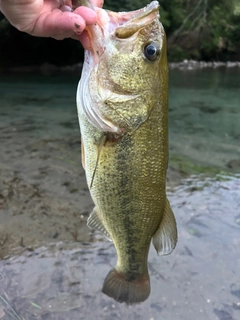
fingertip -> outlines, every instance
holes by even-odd
[[[75,34],[80,35],[82,33],[86,26],[86,24],[84,23],[78,24],[80,23],[75,22],[74,25],[73,29],[74,33],[77,33]]]
[[[58,28],[60,32],[65,31],[63,32],[69,31],[73,32],[77,35],[80,35],[86,27],[86,23],[83,17],[77,14],[70,12],[72,13],[67,12],[63,12],[63,13],[60,17],[59,15],[58,24]]]
[[[96,23],[97,19],[97,14],[91,9],[84,6],[80,6],[73,12],[79,15],[84,19],[86,24],[92,24]]]
[[[69,20],[67,21],[66,19],[66,24],[65,28],[71,30],[78,35],[80,35],[86,27],[86,23],[85,19],[81,15],[77,14],[74,12],[73,12],[68,16]],[[65,14],[68,15],[68,13]]]

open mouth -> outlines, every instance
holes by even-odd
[[[135,11],[127,12],[122,12],[118,13],[102,9],[94,8],[98,16],[98,20],[96,24],[86,27],[90,41],[90,51],[94,54],[95,58],[100,56],[104,51],[106,39],[107,40],[111,34],[112,35],[119,39],[126,39],[130,37],[136,33],[142,28],[153,21],[159,14],[159,5],[158,1],[152,1],[150,4],[143,8]]]
[[[120,14],[124,20],[123,24],[120,17],[119,18],[118,24],[115,29],[115,37],[124,39],[130,37],[140,29],[153,21],[157,16],[159,12],[159,4],[157,1],[153,1],[147,6],[142,9],[141,9],[127,13]]]

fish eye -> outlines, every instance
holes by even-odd
[[[144,47],[144,54],[146,58],[150,61],[154,61],[158,58],[160,51],[159,45],[157,43],[153,42],[149,43]]]

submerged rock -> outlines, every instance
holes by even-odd
[[[234,160],[230,160],[227,164],[226,166],[231,169],[237,170],[235,169],[240,169],[240,159],[232,159]]]

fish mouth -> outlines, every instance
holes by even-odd
[[[138,10],[133,11],[129,12],[120,12],[118,13],[111,11],[95,7],[93,8],[96,12],[98,17],[97,23],[93,25],[87,26],[86,30],[88,33],[90,44],[88,51],[91,51],[94,57],[95,63],[98,61],[98,57],[102,55],[104,51],[106,42],[111,36],[120,39],[126,39],[131,37],[144,27],[152,22],[154,19],[159,18],[159,8],[160,6],[158,1],[153,1],[145,7]]]
[[[125,23],[121,25],[121,17],[119,20],[119,24],[120,25],[116,26],[115,32],[115,36],[120,39],[125,39],[130,37],[139,31],[140,29],[149,24],[157,17],[159,17],[159,9],[160,5],[159,5],[158,1],[154,1],[142,9],[123,14],[123,18],[128,19]]]

